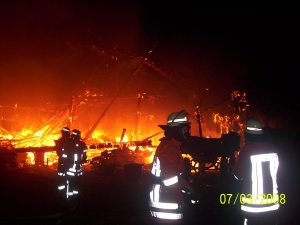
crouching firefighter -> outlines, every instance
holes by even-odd
[[[185,205],[185,195],[182,190],[190,193],[194,193],[188,181],[182,176],[185,171],[185,164],[180,149],[183,141],[190,136],[190,122],[188,122],[187,113],[184,109],[183,111],[171,113],[167,119],[167,125],[157,125],[164,130],[165,137],[160,139],[160,143],[157,147],[152,164],[151,172],[153,176],[153,182],[150,187],[149,200],[149,206],[151,219],[160,223],[165,223],[176,224],[184,222],[184,217],[183,213]]]
[[[71,134],[71,139],[67,148],[68,169],[67,170],[66,174],[67,182],[67,198],[71,200],[72,199],[77,199],[79,192],[80,179],[83,174],[83,171],[82,164],[86,162],[86,154],[87,148],[86,143],[81,140],[81,132],[78,130],[74,129]]]

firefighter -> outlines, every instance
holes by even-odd
[[[151,173],[153,176],[153,182],[150,187],[149,200],[149,207],[152,220],[162,223],[168,223],[175,224],[182,223],[184,219],[183,214],[185,203],[184,191],[188,193],[194,193],[188,181],[183,176],[185,172],[185,163],[180,151],[182,143],[190,136],[190,122],[188,122],[187,112],[184,110],[170,114],[167,119],[167,125],[157,125],[164,130],[165,137],[161,138],[156,150],[152,164]]]
[[[245,144],[241,149],[237,159],[237,161],[233,167],[233,174],[236,179],[241,180],[242,187],[239,196],[241,208],[240,207],[244,220],[244,225],[276,224],[276,217],[278,213],[280,202],[285,201],[285,196],[278,193],[277,173],[279,166],[279,149],[265,138],[264,130],[260,121],[254,118],[246,120],[246,127],[244,132]]]
[[[66,173],[67,167],[66,163],[67,161],[66,148],[70,140],[70,129],[67,127],[63,127],[61,130],[61,137],[57,140],[55,140],[55,145],[56,153],[58,157],[58,169],[57,167],[58,175],[58,188],[59,192],[63,195],[65,194],[66,182]]]
[[[78,198],[79,193],[79,189],[80,179],[83,174],[83,165],[86,161],[86,155],[87,147],[84,141],[82,141],[81,136],[81,131],[74,129],[71,134],[71,139],[67,148],[68,169],[67,170],[66,174],[67,180],[67,198],[70,199],[74,200]]]

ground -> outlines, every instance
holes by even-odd
[[[148,189],[151,181],[149,172],[143,170],[140,176],[138,174],[125,176],[123,170],[103,173],[90,167],[86,167],[81,182],[80,197],[77,203],[71,204],[66,202],[58,195],[56,187],[57,172],[55,167],[45,166],[30,166],[21,168],[7,168],[3,171],[0,179],[1,201],[0,224],[6,225],[33,224],[50,225],[54,224],[61,225],[69,224],[76,225],[112,224],[121,225],[154,225],[155,223],[150,220],[148,208]],[[189,207],[186,212],[186,224],[192,225],[207,224],[228,225],[242,224],[242,218],[239,211],[239,204],[220,203],[220,194],[233,194],[233,196],[238,192],[239,184],[230,177],[221,177],[219,173],[215,172],[208,172],[205,174],[194,178],[194,188],[200,197],[200,204]],[[282,204],[279,211],[280,219],[279,225],[287,224],[292,225],[297,213],[295,206],[296,201],[294,195],[297,191],[296,187],[283,189],[287,197],[286,204]]]

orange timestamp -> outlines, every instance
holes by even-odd
[[[223,204],[231,204],[233,203],[234,205],[239,203],[242,204],[285,204],[286,202],[286,195],[284,194],[277,194],[279,193],[273,194],[255,194],[257,195],[239,193],[235,194],[227,194],[223,193],[221,194],[220,195],[220,203]]]

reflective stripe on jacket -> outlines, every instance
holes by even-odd
[[[173,140],[162,140],[157,148],[152,165],[151,173],[157,178],[161,180],[161,184],[155,184],[151,185],[149,195],[150,199],[149,203],[150,213],[153,219],[160,222],[171,222],[172,224],[182,222],[183,218],[183,202],[179,202],[168,190],[173,189],[175,192],[183,194],[181,193],[180,174],[184,172],[184,162],[180,151],[180,147],[181,143]]]
[[[279,159],[278,154],[279,150],[274,146],[266,142],[261,143],[251,143],[245,146],[241,151],[236,164],[233,169],[233,172],[236,178],[242,179],[243,185],[242,193],[240,193],[241,210],[248,213],[261,213],[276,210],[279,208],[280,194],[278,193],[277,174],[279,166]]]
[[[84,158],[84,154],[86,154],[86,150],[87,148],[84,142],[78,140],[74,141],[71,141],[67,151],[68,167],[66,174],[70,176],[81,176],[83,173],[82,164],[85,159]]]

